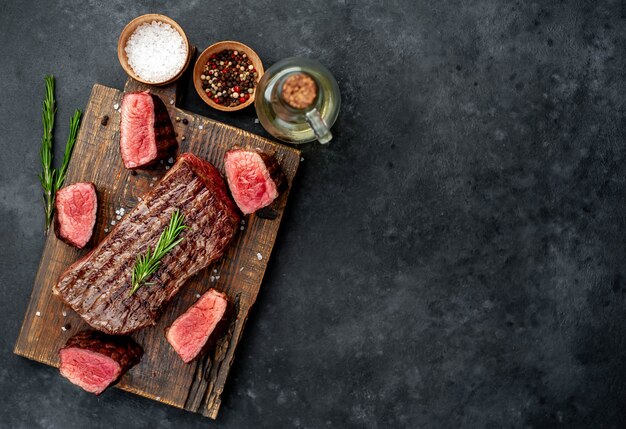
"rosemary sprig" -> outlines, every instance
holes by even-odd
[[[66,143],[63,161],[62,165],[56,177],[55,187],[55,191],[57,191],[62,187],[66,177],[67,170],[71,156],[76,140],[80,124],[82,112],[78,109],[76,109],[73,116],[70,120],[70,132]]]
[[[47,233],[52,223],[54,210],[55,196],[56,192],[61,188],[65,180],[68,166],[76,140],[80,123],[82,112],[77,109],[70,121],[70,132],[66,144],[63,162],[59,172],[53,166],[53,133],[56,109],[56,104],[54,96],[55,83],[53,75],[47,75],[45,78],[46,92],[43,104],[42,114],[43,130],[42,142],[40,150],[40,154],[42,166],[42,171],[39,177],[43,190],[43,196],[45,220],[45,233]]]
[[[54,179],[56,172],[52,165],[53,154],[52,147],[54,121],[56,110],[54,95],[54,76],[45,76],[46,92],[42,111],[43,133],[40,154],[42,165],[42,171],[39,177],[43,190],[43,196],[45,220],[45,232],[47,232],[52,222],[54,206],[55,183]]]
[[[132,295],[144,284],[152,284],[146,281],[151,275],[155,273],[160,266],[161,260],[163,257],[184,239],[184,237],[178,238],[182,231],[189,227],[184,225],[184,217],[179,210],[175,210],[172,214],[169,225],[163,231],[154,249],[148,249],[146,253],[137,257],[132,275],[130,295]]]

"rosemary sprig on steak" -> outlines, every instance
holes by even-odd
[[[52,147],[54,121],[56,110],[54,95],[54,76],[45,76],[46,91],[42,113],[43,131],[42,142],[40,152],[42,167],[42,171],[39,177],[44,192],[43,196],[45,220],[45,232],[47,233],[53,219],[55,184],[55,177],[56,171],[52,165],[53,154]]]
[[[162,258],[177,245],[182,241],[184,237],[178,238],[182,231],[188,227],[184,225],[184,217],[179,210],[175,210],[172,214],[169,224],[162,233],[154,249],[150,249],[144,254],[137,257],[132,275],[132,285],[130,295],[132,295],[144,284],[152,284],[146,281],[150,276],[156,272],[160,265]]]
[[[54,91],[55,87],[54,76],[45,76],[46,91],[42,113],[43,131],[42,142],[40,152],[42,167],[42,171],[39,177],[44,193],[43,197],[44,203],[45,225],[46,234],[52,223],[54,211],[55,194],[62,186],[65,180],[67,170],[80,125],[81,111],[77,109],[70,121],[70,132],[66,144],[63,162],[60,170],[58,172],[53,166],[53,132],[56,109],[56,104],[54,96]]]

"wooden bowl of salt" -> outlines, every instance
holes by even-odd
[[[146,14],[135,18],[125,26],[118,40],[118,58],[122,67],[127,74],[134,79],[145,84],[159,86],[166,85],[175,81],[183,74],[190,62],[192,49],[186,34],[177,22],[167,16],[159,14]]]

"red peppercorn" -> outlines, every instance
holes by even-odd
[[[216,96],[213,100],[216,104],[220,104],[220,99],[217,97]]]
[[[216,69],[217,67],[217,65],[216,64],[212,64],[211,68],[212,66],[212,69]]]
[[[239,100],[242,104],[243,103],[246,101],[246,98],[244,97],[240,97]]]
[[[251,94],[246,93],[248,94],[244,94],[246,95],[244,96],[246,100],[249,99],[250,95]]]
[[[234,86],[233,90],[235,91],[233,92],[240,92],[240,87],[238,86]]]

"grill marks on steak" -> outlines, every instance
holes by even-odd
[[[139,362],[143,354],[143,349],[129,337],[115,336],[108,336],[96,331],[82,331],[68,339],[65,346],[59,351],[60,363],[60,373],[71,382],[91,393],[98,395],[115,382],[133,366]]]
[[[258,150],[240,149],[232,149],[225,154],[224,161],[227,181],[232,195],[239,209],[245,214],[252,213],[271,204],[287,186],[287,179],[275,158]]]
[[[201,352],[202,348],[206,345],[209,338],[225,314],[228,306],[226,295],[214,289],[211,289],[202,296],[186,312],[179,316],[167,330],[166,335],[167,340],[185,363],[189,363]]]
[[[155,323],[163,306],[176,294],[189,277],[221,257],[237,230],[240,218],[232,201],[228,198],[223,180],[215,167],[191,154],[183,154],[163,178],[90,254],[70,267],[62,276],[55,288],[55,292],[89,324],[96,329],[112,334],[128,333]],[[175,208],[185,216],[185,225],[190,227],[182,232],[183,241],[162,259],[160,268],[150,279],[151,285],[144,285],[134,295],[129,295],[132,271],[137,256],[154,247],[161,233],[167,225]]]
[[[55,206],[55,232],[58,238],[75,247],[82,248],[88,243],[92,235],[96,219],[97,209],[97,197],[95,185],[92,183],[75,183],[59,190],[56,195]]]
[[[177,147],[176,136],[167,110],[162,100],[157,96],[146,91],[125,93],[122,100],[120,120],[120,148],[123,161],[126,169],[139,168],[151,164],[159,159],[166,157],[170,151]]]

